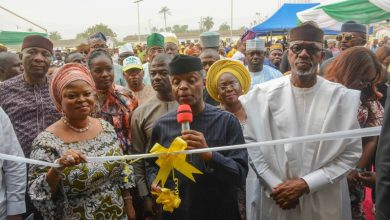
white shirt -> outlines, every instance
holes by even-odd
[[[26,212],[25,202],[25,198],[27,175],[27,170],[25,163],[21,163],[10,161],[4,160],[0,160],[0,181],[1,185],[0,190],[0,219],[6,219],[7,215],[17,215]],[[19,143],[10,120],[1,107],[0,109],[0,153],[22,157],[24,157],[22,149]]]
[[[362,146],[360,138],[344,140],[335,140],[271,146],[262,146],[248,149],[248,153],[255,166],[256,170],[259,174],[262,185],[254,183],[253,188],[247,188],[247,204],[250,204],[248,219],[309,220],[347,220],[351,218],[350,200],[345,175],[355,166],[361,154]],[[317,77],[317,82],[312,88],[297,88],[291,85],[290,76],[287,76],[257,85],[247,94],[239,98],[247,114],[247,123],[244,131],[244,135],[247,142],[257,142],[348,130],[360,128],[357,118],[357,114],[360,103],[360,92],[348,89],[341,85],[327,81],[321,77]],[[304,178],[311,192],[300,197],[298,206],[290,210],[283,210],[278,207],[273,199],[269,198],[268,194],[273,187],[289,179]]]
[[[143,66],[144,75],[143,82],[145,85],[151,85],[151,80],[149,70],[149,65],[150,63],[148,62],[146,63],[145,63],[141,66]]]
[[[245,55],[241,52],[237,50],[232,57],[232,59],[242,61],[240,62],[244,63]]]

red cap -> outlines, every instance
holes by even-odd
[[[177,110],[177,120],[179,124],[183,123],[184,122],[190,122],[190,124],[193,120],[193,117],[191,108],[190,106],[186,104],[182,104],[181,106],[180,104]]]

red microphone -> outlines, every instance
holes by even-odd
[[[181,106],[180,104],[177,110],[177,120],[180,125],[181,123],[182,130],[190,130],[190,124],[193,120],[193,118],[192,111],[190,106],[186,104],[182,104]]]

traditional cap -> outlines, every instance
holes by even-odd
[[[127,52],[134,53],[133,48],[131,44],[132,43],[126,43],[126,44],[120,47],[119,50],[119,54],[121,54]]]
[[[129,56],[123,60],[123,67],[122,69],[124,72],[130,69],[132,69],[134,68],[142,70],[143,68],[142,63],[138,57],[134,56]]]
[[[72,63],[68,63],[57,69],[52,78],[50,84],[50,95],[53,102],[59,112],[61,112],[61,108],[62,94],[63,90],[71,83],[78,80],[82,80],[91,86],[95,90],[96,90],[94,81],[88,69],[80,64]]]
[[[265,50],[265,41],[263,39],[255,38],[256,39],[248,40],[246,42],[246,49],[247,51],[254,50]]]
[[[225,60],[220,60],[214,63],[209,69],[206,78],[206,88],[210,96],[216,101],[221,102],[220,98],[218,96],[218,89],[217,87],[219,78],[225,73],[230,73],[235,76],[238,80],[240,84],[244,94],[245,94],[249,91],[251,84],[251,78],[250,74],[245,66],[236,60],[232,60],[224,59]]]
[[[270,52],[272,52],[274,50],[279,50],[283,52],[283,46],[281,44],[277,43],[273,45],[270,47]]]
[[[220,34],[217,32],[202,32],[200,36],[200,44],[202,48],[218,48],[219,46],[220,38]]]
[[[99,41],[100,40],[106,42],[107,40],[106,36],[101,32],[97,32],[99,33],[96,33],[88,37],[88,42],[91,43],[95,41]]]
[[[29,35],[24,38],[22,45],[22,50],[26,48],[35,47],[42,48],[47,50],[51,53],[53,53],[53,43],[48,39],[42,36],[38,35]]]
[[[197,71],[199,71],[203,69],[203,67],[200,59],[196,57],[185,55],[176,55],[172,60],[169,65],[171,75],[174,75],[186,73]]]
[[[165,36],[164,38],[164,42],[165,44],[169,43],[173,43],[177,45],[178,45],[178,41],[177,37],[173,36]]]
[[[290,30],[290,42],[295,41],[313,41],[323,43],[324,32],[318,26],[315,22],[310,21],[306,22],[305,22],[298,26]]]
[[[154,33],[150,35],[147,38],[147,47],[150,48],[154,46],[158,46],[159,47],[164,48],[164,36],[158,33]]]
[[[354,32],[367,33],[366,31],[366,27],[364,25],[356,23],[355,21],[348,21],[344,23],[343,23],[341,28],[341,32]]]

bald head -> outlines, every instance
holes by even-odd
[[[155,57],[151,63],[152,66],[155,63],[166,63],[167,65],[171,62],[172,58],[172,56],[168,54],[164,53],[161,53],[159,54]]]
[[[211,65],[215,62],[219,60],[220,58],[218,51],[216,49],[208,48],[204,50],[203,50],[199,56],[199,57],[201,60],[204,70],[207,72]]]
[[[13,53],[7,52],[1,52],[0,55],[0,81],[4,81],[13,77],[17,75],[22,74],[24,70],[21,62],[18,55]]]

